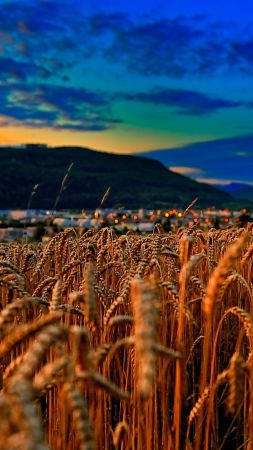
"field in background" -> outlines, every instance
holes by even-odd
[[[110,228],[87,232],[79,238],[72,229],[66,229],[52,238],[48,244],[0,243],[0,293],[1,297],[0,330],[1,385],[0,400],[0,450],[74,450],[109,449],[128,450],[253,449],[253,321],[252,317],[253,297],[252,275],[253,233],[251,225],[247,229],[201,230],[196,227],[180,228],[176,234],[164,233],[159,223],[152,234],[143,236],[130,232],[118,238]]]

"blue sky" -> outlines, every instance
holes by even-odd
[[[253,144],[253,94],[252,90],[253,60],[253,46],[252,5],[250,1],[192,1],[180,0],[176,2],[158,1],[88,0],[84,1],[54,0],[1,0],[0,5],[0,144],[13,144],[25,142],[46,142],[51,145],[81,145],[103,150],[121,153],[132,153],[155,149],[181,148],[195,142],[218,141],[235,139],[238,150],[237,158],[244,152],[245,136],[249,136]],[[203,178],[220,178],[214,164],[208,171],[201,169]],[[243,179],[243,165],[239,164],[240,172],[236,179]],[[187,161],[182,165],[173,160],[175,167],[188,167]],[[224,179],[235,179],[235,174],[225,174]],[[233,153],[227,157],[235,158]]]

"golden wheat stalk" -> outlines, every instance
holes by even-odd
[[[157,304],[157,297],[158,293],[157,286],[153,283],[144,281],[138,278],[133,278],[131,285],[131,299],[133,307],[134,319],[134,331],[135,353],[135,359],[137,363],[137,391],[142,399],[146,400],[150,397],[155,379],[156,352],[154,350],[154,346],[157,336],[158,317]]]

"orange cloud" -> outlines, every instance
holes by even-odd
[[[202,174],[203,172],[201,169],[192,167],[180,166],[170,166],[169,169],[174,172],[184,175],[191,175],[198,174]]]
[[[196,178],[196,181],[203,183],[213,184],[226,185],[227,185],[233,182],[242,182],[244,181],[234,180],[233,180],[210,178]],[[244,182],[245,183],[245,180]]]

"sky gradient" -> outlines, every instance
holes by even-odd
[[[253,94],[252,90],[253,52],[252,2],[248,0],[241,1],[180,0],[176,2],[160,1],[87,0],[83,1],[57,0],[0,0],[0,141],[2,145],[29,142],[43,142],[52,145],[82,145],[97,149],[121,153],[133,153],[147,150],[180,147],[193,143],[237,138],[238,152],[243,152],[237,136],[253,135]]]

